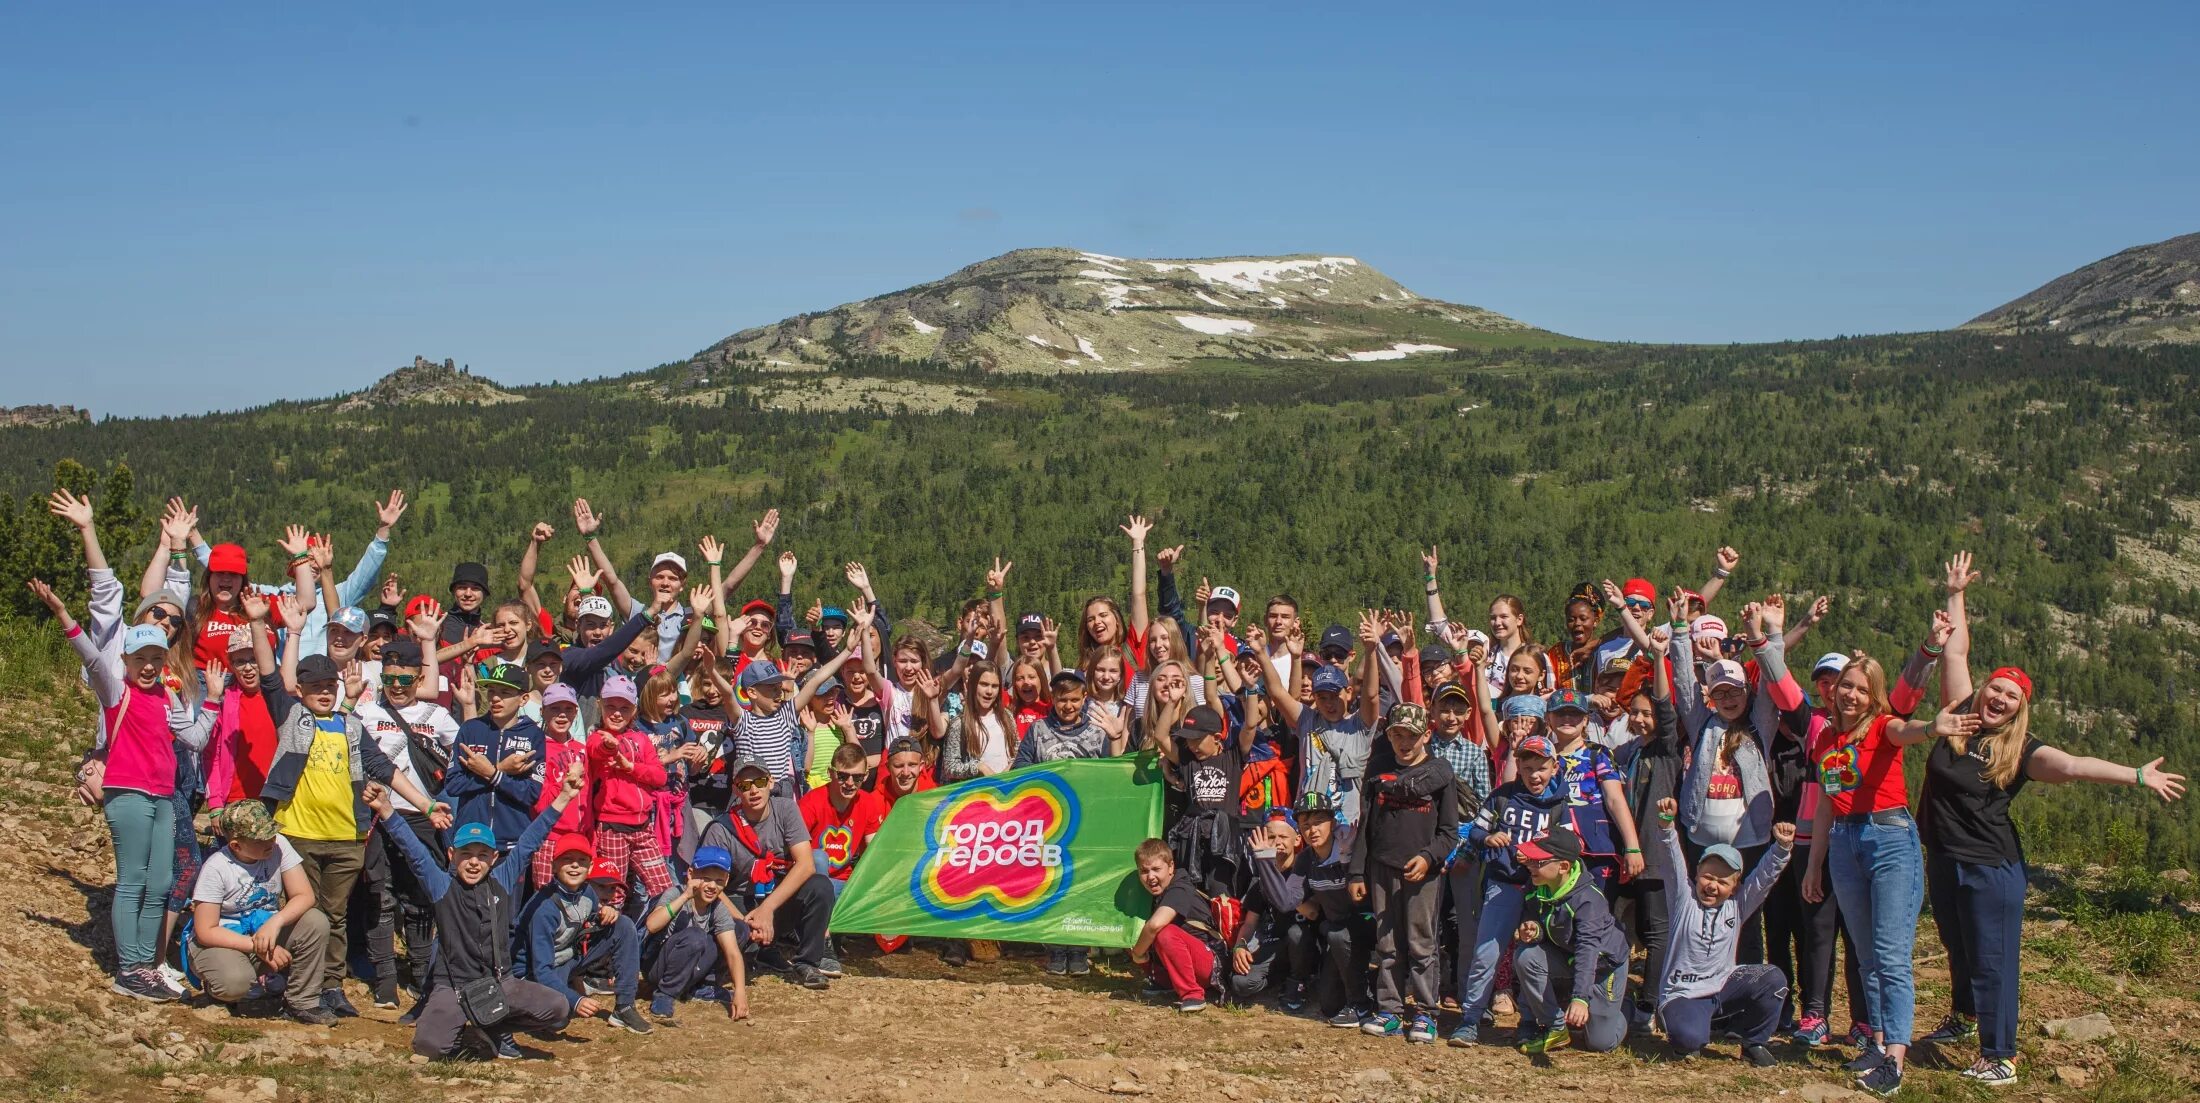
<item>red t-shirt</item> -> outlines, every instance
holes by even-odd
[[[829,875],[836,880],[845,881],[857,860],[879,828],[887,812],[887,802],[876,792],[860,789],[844,815],[832,805],[828,786],[810,790],[797,804],[810,833],[813,846],[825,859]]]
[[[885,801],[885,806],[889,809],[903,797],[911,794],[936,788],[937,784],[929,767],[924,772],[919,774],[913,786],[907,793],[896,793],[890,790],[891,775],[882,762],[879,772],[880,779],[876,792]]]
[[[265,695],[257,692],[246,694],[240,692],[239,703],[240,741],[234,757],[233,779],[227,799],[229,803],[258,798],[273,762],[277,745],[277,737]]]
[[[1836,817],[1908,807],[1908,791],[1903,769],[1904,748],[1886,737],[1885,727],[1897,718],[1891,714],[1878,717],[1855,739],[1842,738],[1831,726],[1826,728],[1812,754],[1819,771],[1819,780]]]
[[[201,670],[214,663],[226,663],[228,655],[238,642],[249,646],[249,619],[238,612],[214,609],[201,620],[194,646],[194,664]],[[233,641],[234,636],[242,639]]]

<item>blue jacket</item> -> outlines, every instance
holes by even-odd
[[[501,732],[486,718],[477,718],[461,725],[454,742],[477,749],[494,764],[518,749],[532,752],[536,770],[532,776],[513,777],[497,772],[485,781],[458,764],[454,745],[453,763],[446,773],[441,798],[452,806],[454,823],[482,822],[490,826],[499,840],[518,838],[527,828],[541,799],[544,782],[541,775],[545,735],[535,722],[522,716]]]
[[[514,935],[514,974],[555,990],[566,998],[570,1009],[580,998],[569,981],[571,972],[580,959],[579,949],[563,964],[556,963],[558,937],[566,930],[562,905],[585,900],[588,917],[580,926],[583,936],[593,932],[607,937],[614,928],[599,925],[595,920],[602,903],[593,888],[585,883],[577,892],[569,893],[553,879],[550,885],[539,891],[522,906]],[[613,925],[632,928],[632,921],[621,915]]]
[[[636,612],[602,641],[592,646],[576,646],[565,648],[561,654],[563,664],[559,681],[573,687],[576,693],[583,698],[594,698],[599,695],[606,670],[642,632],[651,623],[638,606]]]

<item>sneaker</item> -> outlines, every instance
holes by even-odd
[[[1205,1011],[1209,1004],[1203,999],[1194,998],[1177,1001],[1174,1008],[1181,1013],[1197,1013]]]
[[[1845,1071],[1864,1073],[1889,1063],[1885,1051],[1875,1043],[1868,1043],[1857,1056],[1843,1065]]]
[[[1362,1033],[1373,1036],[1386,1037],[1396,1037],[1402,1035],[1404,1028],[1404,1022],[1399,1015],[1385,1013],[1370,1018],[1359,1024]]]
[[[1091,971],[1091,966],[1088,952],[1083,948],[1069,950],[1065,956],[1065,969],[1068,976],[1079,977],[1088,975]]]
[[[1141,999],[1154,1000],[1173,995],[1174,989],[1169,986],[1150,981],[1141,988]]]
[[[398,1017],[397,1024],[403,1026],[411,1026],[416,1024],[424,1009],[426,1003],[425,999],[417,1000]]]
[[[788,978],[793,983],[814,991],[828,990],[831,982],[816,966],[796,961]]]
[[[830,979],[840,979],[845,975],[843,967],[837,956],[828,954],[821,959],[818,968],[823,975]]]
[[[650,1013],[655,1017],[661,1020],[669,1020],[674,1018],[676,1014],[676,1000],[668,993],[660,992],[653,995],[650,1006]]]
[[[1363,1017],[1357,1009],[1348,1006],[1325,1019],[1326,1024],[1335,1028],[1356,1028],[1363,1026]]]
[[[118,972],[111,986],[112,992],[150,1002],[173,1002],[181,998],[181,994],[168,986],[155,970],[149,967],[129,967]]]
[[[757,952],[754,959],[755,969],[760,972],[778,974],[783,974],[791,970],[791,966],[784,954],[776,947],[765,947]]]
[[[187,973],[163,961],[155,967],[155,971],[163,982],[178,993],[179,998],[190,986]]]
[[[1405,1032],[1406,1040],[1410,1043],[1431,1044],[1435,1041],[1436,1033],[1434,1023],[1427,1014],[1416,1014],[1409,1023]]]
[[[1884,1061],[1855,1079],[1855,1086],[1861,1090],[1884,1097],[1890,1097],[1896,1094],[1902,1086],[1903,1072],[1900,1066],[1891,1061]]]
[[[1917,1039],[1918,1043],[1939,1045],[1976,1043],[1978,1035],[1976,1018],[1952,1014],[1946,1018],[1932,1031]]]
[[[652,1033],[653,1027],[632,1003],[614,1010],[608,1017],[612,1024],[639,1035],[646,1035]]]
[[[1049,948],[1047,962],[1044,968],[1047,974],[1058,976],[1067,975],[1068,968],[1067,961],[1067,952],[1059,948]]]
[[[379,979],[374,986],[373,1004],[377,1009],[390,1010],[400,1008],[397,984],[394,977]]]
[[[248,1002],[258,1000],[266,997],[268,993],[263,982],[256,979],[248,988],[239,1002]]]
[[[325,1027],[333,1025],[339,1021],[336,1015],[318,1005],[304,1009],[285,1007],[282,1015],[291,1021],[305,1025],[317,1027]]]
[[[594,977],[583,977],[582,982],[583,995],[592,996],[611,995],[613,990]]]
[[[1860,1021],[1852,1022],[1852,1027],[1847,1037],[1847,1044],[1860,1049],[1869,1047],[1875,1044],[1875,1033],[1871,1025]]]
[[[712,984],[702,984],[691,990],[690,998],[697,1001],[709,1003],[718,1002],[725,998],[720,987]]]
[[[2013,1061],[2006,1059],[1988,1059],[1983,1057],[1961,1073],[1962,1077],[1973,1082],[1991,1086],[2004,1086],[2014,1084],[2018,1079]]]
[[[1778,1062],[1777,1058],[1767,1046],[1754,1043],[1744,1044],[1741,1051],[1743,1059],[1753,1066],[1760,1068],[1769,1068],[1775,1066]]]
[[[1478,1028],[1475,1024],[1464,1022],[1447,1035],[1446,1040],[1449,1046],[1460,1048],[1472,1048],[1479,1044]]]
[[[1307,1004],[1307,999],[1304,985],[1293,983],[1287,985],[1278,998],[1279,1007],[1286,1012],[1295,1014],[1301,1012]]]
[[[494,1055],[497,1060],[521,1060],[524,1055],[517,1045],[512,1034],[508,1032],[498,1032],[491,1035]]]
[[[971,940],[966,944],[970,960],[980,963],[997,963],[1001,957],[1000,943],[994,940]]]
[[[1520,1044],[1520,1051],[1531,1056],[1545,1054],[1569,1047],[1572,1042],[1571,1031],[1561,1022]]]
[[[1491,1000],[1489,1006],[1489,1015],[1498,1016],[1516,1013],[1517,1009],[1514,999],[1509,992],[1499,991]]]
[[[1809,1016],[1801,1019],[1792,1036],[1795,1043],[1805,1048],[1814,1049],[1826,1045],[1830,1038],[1830,1027],[1824,1018],[1819,1016]]]
[[[348,1018],[359,1016],[359,1011],[348,999],[340,988],[330,988],[322,991],[319,1004],[321,1008],[339,1017]]]

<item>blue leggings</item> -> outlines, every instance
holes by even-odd
[[[116,878],[110,910],[119,963],[123,968],[150,967],[160,960],[160,940],[166,897],[171,886],[176,845],[173,801],[165,797],[156,798],[136,791],[110,790],[103,806],[116,857]]]

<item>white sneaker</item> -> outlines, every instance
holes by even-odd
[[[164,962],[157,966],[157,971],[162,980],[180,993],[189,989],[188,978],[184,972]]]

